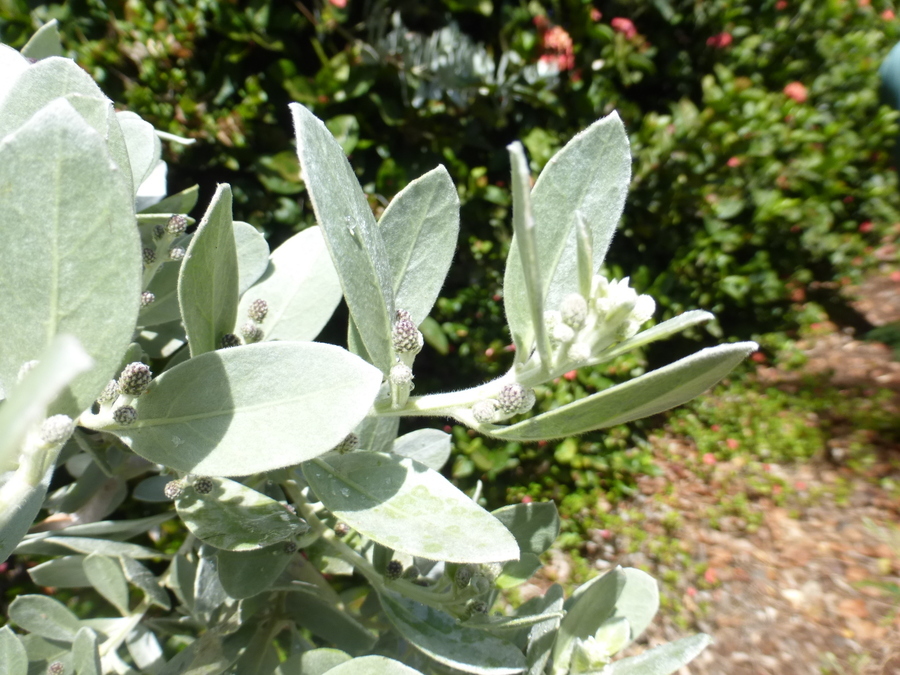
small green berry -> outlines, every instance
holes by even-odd
[[[198,477],[193,483],[193,488],[198,494],[205,495],[209,494],[213,490],[214,484],[210,478],[206,477]]]
[[[143,248],[142,253],[143,261],[145,265],[149,265],[153,263],[156,259],[156,254],[154,249],[150,248]]]
[[[155,296],[152,292],[146,291],[141,294],[141,307],[147,307],[155,301]]]
[[[254,323],[248,322],[241,327],[241,333],[246,343],[249,344],[255,343],[261,341],[263,337],[263,332],[261,328]]]
[[[386,576],[388,579],[393,580],[399,579],[402,575],[404,569],[402,563],[396,560],[392,560],[387,564],[385,577]]]
[[[256,323],[262,323],[267,315],[268,309],[268,305],[266,301],[262,299],[257,299],[252,302],[248,308],[248,317]]]
[[[174,214],[169,220],[165,228],[168,233],[172,235],[177,235],[183,233],[187,227],[188,221],[184,215],[180,214]]]
[[[127,426],[131,424],[136,420],[137,416],[135,408],[128,406],[124,406],[114,410],[113,415],[114,421],[121,426]]]
[[[424,338],[412,320],[408,311],[402,310],[397,310],[396,317],[392,330],[392,342],[395,351],[399,353],[418,353],[422,348],[424,344]]]
[[[72,419],[66,415],[61,414],[48,417],[42,424],[40,430],[40,435],[43,441],[50,445],[58,445],[68,440],[74,430],[75,425]]]
[[[167,483],[164,488],[164,495],[171,500],[177,499],[183,493],[184,487],[183,481],[179,480],[174,480]]]
[[[230,348],[239,346],[242,344],[240,338],[236,335],[232,333],[226,333],[221,339],[220,344],[220,348]]]
[[[123,370],[119,378],[118,383],[119,392],[124,395],[133,396],[138,396],[145,392],[151,381],[152,375],[149,367],[145,364],[141,362],[134,362],[127,365]]]
[[[184,257],[186,253],[185,249],[181,247],[174,247],[169,250],[169,256],[170,260],[175,261],[181,261]]]

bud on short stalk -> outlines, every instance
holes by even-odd
[[[125,396],[136,397],[144,393],[151,382],[152,374],[149,367],[145,364],[141,362],[133,362],[126,366],[119,377],[118,384],[119,393]]]
[[[69,439],[74,430],[75,425],[72,419],[65,415],[60,414],[49,417],[42,424],[40,430],[40,435],[43,442],[48,446],[53,446],[60,445]]]
[[[240,346],[242,344],[240,338],[236,335],[232,333],[227,333],[221,338],[220,343],[220,348],[224,349],[229,348]]]
[[[241,326],[241,333],[246,343],[249,344],[260,342],[263,338],[263,331],[259,326],[252,322],[248,322]]]
[[[152,292],[146,291],[141,294],[141,306],[142,308],[146,307],[155,302],[155,296]]]
[[[251,303],[248,309],[248,317],[256,323],[262,323],[267,315],[268,309],[268,305],[266,301],[262,299],[257,299]]]

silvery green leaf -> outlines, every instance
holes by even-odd
[[[525,671],[526,663],[524,654],[511,643],[480,630],[461,626],[450,615],[427,606],[388,592],[379,594],[384,611],[397,631],[416,648],[439,663],[459,671],[481,675],[512,675]]]
[[[168,573],[165,577],[167,586],[173,591],[180,603],[193,613],[194,609],[194,582],[198,565],[182,554],[178,554],[173,559]]]
[[[285,541],[256,550],[238,552],[221,550],[218,555],[218,565],[219,579],[226,592],[233,598],[240,599],[251,597],[267,590],[281,574],[295,553],[288,550]]]
[[[419,671],[392,659],[383,656],[371,655],[354,659],[327,671],[328,675],[422,675]],[[302,675],[306,675],[306,671],[302,671]]]
[[[293,670],[288,670],[286,663],[282,665],[282,675],[323,675],[331,669],[351,660],[351,656],[340,650],[329,648],[318,648],[296,655],[296,665]]]
[[[702,652],[706,647],[712,643],[712,639],[707,634],[696,634],[649,650],[638,655],[613,662],[603,671],[605,675],[672,675]]]
[[[370,632],[348,613],[340,609],[317,595],[303,590],[288,594],[285,600],[285,611],[298,625],[309,630],[315,635],[343,650],[351,654],[361,654],[370,650],[376,641],[376,636]]]
[[[268,259],[268,266],[262,276],[242,297],[239,307],[237,326],[248,320],[247,310],[253,301],[260,299],[267,301],[268,312],[262,325],[265,340],[282,340],[305,341],[314,339],[330,318],[341,299],[341,285],[323,238],[321,227],[311,227],[293,236],[276,249]]]
[[[20,554],[59,555],[71,552],[80,553],[88,555],[95,552],[109,556],[126,556],[139,559],[154,559],[170,557],[156,550],[129,543],[105,540],[66,536],[46,536],[21,542],[14,552]]]
[[[102,675],[98,646],[97,635],[90,628],[82,627],[75,636],[72,652],[75,671],[77,675]]]
[[[126,638],[126,646],[135,664],[142,672],[154,675],[165,665],[164,654],[155,634],[139,623],[128,634]]]
[[[393,364],[391,333],[394,314],[392,274],[388,254],[372,213],[355,175],[340,146],[321,121],[303,106],[293,102],[290,106],[293,118],[302,173],[319,224],[323,230],[331,256],[339,275],[345,298],[366,350],[375,366],[386,373]]]
[[[9,620],[21,628],[29,632],[48,639],[71,643],[80,627],[80,623],[77,617],[62,603],[52,598],[39,595],[18,595],[9,606]]]
[[[393,444],[392,453],[413,459],[436,471],[440,471],[449,459],[451,451],[451,436],[440,430],[428,428],[416,430],[396,439]]]
[[[232,197],[230,185],[220,184],[188,247],[181,265],[178,283],[178,297],[192,358],[217,349],[223,335],[232,332],[237,314],[238,292],[238,265],[232,218]]]
[[[575,639],[586,639],[593,636],[608,619],[623,617],[628,620],[631,630],[631,641],[640,636],[653,619],[659,607],[659,594],[657,582],[649,575],[637,569],[618,567],[579,587],[565,604],[566,614],[560,625],[558,637],[553,650],[553,675],[567,674]]]
[[[131,169],[135,191],[149,177],[161,160],[162,146],[153,126],[131,111],[122,111],[117,113],[117,118],[124,137]]]
[[[507,427],[492,426],[486,431],[489,435],[508,440],[525,441],[558,438],[613,426],[659,413],[679,405],[701,394],[719,381],[752,352],[758,348],[754,342],[742,342],[703,349],[674,363],[587,397],[548,412]]]
[[[15,331],[5,331],[0,350],[0,380],[8,387],[25,361],[37,359],[57,334],[73,334],[96,362],[93,368],[77,377],[51,411],[74,417],[90,406],[109,381],[131,339],[140,300],[140,269],[139,236],[135,227],[132,200],[125,178],[110,162],[105,142],[65,101],[54,101],[0,143],[0,176],[8,196],[0,201],[0,222],[7,222],[7,238],[0,252],[0,287],[19,290],[0,295],[0,323],[17,326]],[[32,66],[38,68],[49,59]]]
[[[17,635],[11,630],[9,626],[3,626],[0,630],[0,653],[3,657],[0,661],[0,675],[27,675],[28,659],[25,648]]]
[[[55,533],[51,536],[90,537],[100,537],[118,540],[124,540],[140,535],[173,518],[175,514],[168,512],[137,519],[101,521],[79,525],[71,525],[61,532]],[[28,539],[41,537],[46,535],[29,535]]]
[[[0,44],[0,72],[4,73],[0,80],[0,109],[3,109],[5,100],[8,94],[18,79],[29,67],[29,63],[19,52],[4,44]]]
[[[129,615],[128,585],[120,565],[116,559],[94,553],[84,558],[83,562],[85,574],[96,590],[124,616]]]
[[[211,630],[204,633],[196,640],[172,659],[159,671],[159,675],[218,675],[226,670],[238,657],[237,649],[230,653],[226,653],[221,636]],[[244,634],[245,642],[249,643],[252,633],[248,635]]]
[[[381,373],[351,353],[332,345],[304,342],[267,342],[206,353],[184,362],[158,376],[135,403],[138,418],[131,426],[113,429],[138,455],[181,471],[207,475],[248,475],[293,465],[334,448],[364,418],[381,385]],[[256,447],[264,437],[266,453],[248,452],[248,447]]]
[[[147,291],[153,293],[155,299],[150,305],[141,308],[137,323],[142,326],[157,326],[168,323],[180,321],[181,317],[178,295],[178,285],[181,263],[173,261],[162,264],[158,269],[147,287]]]
[[[303,471],[307,481],[328,510],[351,527],[376,542],[395,550],[433,560],[470,563],[504,561],[518,558],[519,552],[513,536],[501,523],[437,472],[411,459],[375,452],[356,452],[344,455],[332,454],[304,463]]]
[[[708,312],[700,310],[692,310],[649,328],[622,342],[602,354],[603,361],[608,361],[630,351],[647,345],[658,340],[665,339],[695,325],[714,319],[714,315]]]
[[[219,580],[217,567],[216,550],[209,546],[202,546],[200,549],[196,575],[194,581],[194,601],[193,614],[204,624],[211,624],[213,612],[226,601],[228,597]]]
[[[510,328],[516,348],[517,360],[526,361],[536,347],[543,363],[551,363],[550,341],[544,319],[545,299],[545,279],[553,268],[543,264],[538,249],[538,233],[536,220],[531,201],[531,176],[521,143],[515,142],[508,146],[512,171],[511,182],[513,201],[513,217],[514,237],[508,257],[504,293]],[[529,314],[527,324],[514,325],[510,312],[523,302],[523,293],[525,306]],[[519,270],[522,282],[518,286],[514,283],[510,285],[511,270]]]
[[[382,215],[378,223],[391,266],[395,307],[409,312],[414,323],[418,326],[429,314],[447,275],[457,243],[459,227],[459,198],[452,180],[444,166],[439,166],[409,184],[394,197]]]
[[[160,475],[156,475],[144,479],[132,490],[132,498],[139,501],[152,502],[165,502],[172,501],[164,494],[164,488],[174,477],[170,475],[166,476]]]
[[[28,572],[33,582],[39,586],[61,588],[85,587],[92,585],[84,571],[83,564],[85,556],[75,555],[58,557],[30,568]]]
[[[361,449],[377,452],[390,452],[397,435],[400,417],[368,416],[356,427],[355,432],[359,438]]]
[[[208,478],[213,489],[205,495],[192,487],[186,487],[176,501],[177,512],[190,531],[199,539],[217,548],[232,551],[250,551],[274,544],[306,531],[308,526],[282,504],[240,483],[224,478]]]
[[[56,19],[52,19],[41,26],[31,37],[22,49],[21,54],[26,57],[33,59],[38,60],[52,56],[63,56],[63,49],[61,43]]]
[[[185,346],[186,338],[184,329],[179,320],[142,329],[139,334],[139,342],[149,358],[154,359],[171,357],[181,349],[189,357],[189,351]],[[167,369],[173,366],[171,362],[167,365]]]
[[[32,474],[28,466],[22,466],[14,472],[8,472],[0,488],[0,542],[0,562],[4,561],[12,554],[40,511],[53,474],[55,456],[59,450],[45,454],[52,455],[46,458],[47,468],[41,473]]]
[[[554,584],[547,591],[543,597],[538,600],[540,614],[549,615],[546,621],[535,625],[529,630],[526,653],[527,671],[529,675],[543,675],[557,637],[557,631],[562,620],[557,615],[564,607],[563,589],[558,584]]]
[[[198,201],[199,193],[199,186],[195,185],[176,194],[171,195],[160,201],[142,210],[141,213],[150,214],[188,214],[194,207]]]
[[[549,549],[559,534],[560,524],[557,508],[553,502],[511,504],[491,512],[514,536],[521,551],[539,555]]]
[[[546,309],[556,309],[564,295],[578,291],[577,223],[579,216],[590,226],[595,272],[602,264],[623,208],[630,179],[631,156],[626,132],[618,115],[613,112],[578,134],[547,163],[532,191],[532,201],[539,268],[541,272],[542,300]],[[525,272],[520,259],[516,235],[510,247],[504,282],[504,302],[512,336],[519,336],[525,346],[531,344],[534,334],[525,287]]]
[[[529,580],[543,566],[538,556],[529,552],[521,552],[519,560],[507,562],[504,566],[500,575],[495,582],[496,586],[501,589],[506,589],[515,587]]]
[[[130,584],[143,591],[148,601],[166,610],[172,608],[168,593],[162,588],[159,580],[152,572],[143,565],[132,558],[120,555],[119,560],[126,578]]]
[[[254,226],[242,221],[234,221],[234,235],[237,253],[239,277],[238,286],[238,295],[243,295],[265,272],[269,263],[269,248],[264,236]]]
[[[94,362],[75,337],[68,335],[61,335],[54,338],[50,345],[37,357],[38,364],[27,372],[21,383],[9,387],[8,397],[0,408],[0,474],[17,469],[20,463],[19,456],[22,443],[30,427],[39,422],[46,414],[47,409],[75,377],[91,368]],[[13,385],[16,380],[12,379],[8,384]]]
[[[163,161],[159,161],[143,181],[138,187],[135,193],[135,210],[140,211],[162,200],[167,195],[167,177],[168,165]]]

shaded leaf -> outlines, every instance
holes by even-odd
[[[287,549],[284,542],[256,550],[239,552],[221,551],[218,555],[218,569],[220,582],[225,590],[231,597],[239,599],[251,597],[268,589],[282,573],[294,554]]]
[[[0,630],[0,653],[3,657],[0,661],[0,675],[27,675],[28,659],[25,648],[17,635],[11,630],[9,626],[3,626]]]
[[[376,641],[376,636],[363,627],[359,622],[347,613],[318,596],[304,591],[299,591],[288,595],[285,601],[285,609],[290,617],[299,625],[310,630],[313,634],[351,654],[361,654],[370,650]]]
[[[21,595],[16,597],[9,606],[9,617],[10,621],[29,632],[48,639],[71,643],[80,627],[80,623],[77,617],[59,601],[45,596],[35,595]]]
[[[328,675],[421,675],[420,671],[416,670],[397,661],[383,656],[372,655],[354,659],[327,671]],[[303,671],[303,675],[307,673]]]
[[[116,559],[94,553],[83,559],[84,570],[86,575],[96,590],[125,616],[129,615],[128,585],[120,565]]]
[[[264,236],[253,226],[248,223],[235,220],[233,224],[239,275],[238,288],[239,295],[243,295],[265,272],[269,261],[269,248]]]

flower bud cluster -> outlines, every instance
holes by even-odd
[[[264,321],[268,313],[269,308],[267,302],[262,299],[256,299],[248,306],[247,315],[250,320],[241,325],[240,332],[246,345],[262,341],[264,334],[260,324]],[[238,346],[235,344],[231,344],[230,334],[223,337],[222,342],[222,347]],[[237,336],[232,336],[237,340]]]
[[[115,423],[122,426],[133,424],[137,418],[137,411],[131,404],[133,399],[143,394],[150,385],[152,378],[152,373],[147,365],[139,361],[128,364],[123,370],[117,380],[111,380],[96,399],[102,410],[107,411],[103,414],[110,416]]]
[[[576,293],[569,294],[561,301],[559,309],[545,312],[545,324],[555,351],[555,366],[561,366],[565,364],[578,365],[589,360],[614,344],[634,336],[645,322],[651,318],[655,309],[655,302],[650,295],[639,295],[629,285],[629,277],[612,281],[601,275],[594,275],[592,282],[590,297],[586,298]]]
[[[417,354],[422,348],[424,344],[424,339],[422,334],[412,320],[409,312],[405,310],[397,310],[396,315],[396,319],[392,328],[392,342],[394,350],[400,354]]]
[[[490,398],[480,401],[473,405],[471,411],[477,422],[483,424],[498,423],[517,415],[531,410],[537,400],[533,390],[525,387],[516,381],[503,386],[496,398]]]
[[[416,356],[421,350],[424,344],[424,338],[407,310],[398,309],[391,330],[392,346],[397,358],[397,362],[391,369],[388,376],[391,392],[392,406],[399,408],[406,404],[410,393],[414,388],[412,366]]]

